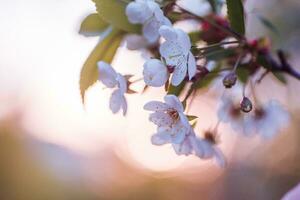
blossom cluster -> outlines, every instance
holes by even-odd
[[[176,87],[185,82],[189,82],[191,86],[182,103],[177,95],[165,95],[164,102],[156,101],[151,101],[145,104],[144,109],[151,112],[149,118],[157,127],[157,132],[151,136],[152,145],[160,145],[171,144],[176,154],[181,155],[195,155],[202,159],[215,159],[222,168],[226,163],[225,158],[218,145],[220,136],[218,130],[219,123],[228,123],[233,130],[245,136],[258,135],[266,139],[273,138],[289,121],[290,117],[287,111],[277,101],[272,100],[264,104],[258,101],[253,93],[254,104],[250,98],[246,96],[245,87],[238,87],[241,77],[238,73],[241,64],[247,65],[250,79],[259,71],[260,67],[256,59],[260,54],[267,58],[269,54],[269,43],[264,39],[248,41],[243,38],[235,42],[228,33],[229,24],[226,19],[217,15],[208,15],[206,20],[202,21],[202,41],[213,45],[206,48],[195,48],[190,36],[184,30],[174,27],[171,21],[166,15],[169,7],[176,6],[175,1],[170,1],[165,10],[161,10],[162,6],[153,0],[137,0],[129,2],[125,10],[129,23],[142,25],[142,35],[133,37],[126,42],[129,49],[139,49],[143,48],[156,49],[156,56],[147,59],[143,66],[143,79],[147,87]],[[217,73],[223,80],[215,79],[223,84],[223,88],[217,88],[225,90],[220,96],[220,103],[217,114],[219,120],[215,129],[206,131],[200,136],[196,134],[195,128],[185,111],[187,100],[196,90],[198,82],[203,81],[208,74]],[[114,89],[110,98],[110,108],[114,114],[122,109],[125,116],[127,110],[127,105],[125,94],[130,92],[129,83],[126,77],[115,71],[111,65],[102,61],[98,61],[99,80],[108,88]],[[231,59],[226,60],[234,66],[228,70],[217,66],[211,67],[212,63],[207,58],[212,47],[218,47],[222,50],[232,54]],[[243,90],[243,95],[233,95],[235,90]],[[252,80],[246,80],[244,84],[248,83],[253,86]],[[185,16],[189,19],[191,14],[187,12]],[[199,59],[207,59],[203,64]],[[225,44],[230,46],[221,46]]]

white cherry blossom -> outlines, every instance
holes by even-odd
[[[161,26],[159,30],[160,35],[165,39],[165,42],[161,45],[159,50],[161,55],[165,60],[167,65],[174,68],[174,70],[171,81],[172,85],[176,86],[180,84],[184,79],[187,73],[190,80],[195,75],[196,71],[196,62],[195,58],[191,52],[191,44],[189,36],[185,32],[180,29],[176,29],[171,27],[165,26]]]
[[[126,93],[127,89],[127,83],[125,77],[115,71],[108,63],[101,61],[96,65],[98,65],[99,79],[105,86],[114,90],[110,98],[110,101],[109,106],[112,112],[117,113],[121,108],[123,111],[123,115],[126,115],[127,109],[127,103],[126,99],[124,95]]]
[[[189,132],[191,127],[187,118],[183,112],[184,110],[182,104],[176,96],[172,95],[167,95],[163,98],[165,102],[153,101],[147,103],[144,107],[145,110],[153,111],[155,112],[150,114],[149,120],[158,126],[158,131],[157,135],[152,138],[152,141],[158,141],[157,144],[163,143],[167,143],[170,141],[177,144],[181,143]],[[162,139],[163,137],[165,142],[162,142]]]
[[[142,29],[144,37],[148,40],[149,44],[155,42],[159,39],[159,35],[158,31],[160,27],[160,26],[165,25],[170,26],[172,25],[169,19],[164,16],[163,12],[160,8],[158,4],[153,0],[136,0],[130,3],[129,3],[127,7],[126,8],[126,14],[128,18],[129,22],[133,23],[134,24],[141,24],[143,25],[143,29]]]
[[[266,139],[268,139],[272,138],[277,134],[278,134],[283,127],[287,126],[290,119],[290,115],[289,114],[277,101],[273,100],[271,100],[266,104],[260,107],[257,107],[250,119],[248,127],[248,131],[253,131],[251,132],[256,133]]]
[[[157,87],[163,86],[167,81],[169,78],[169,73],[164,63],[157,59],[149,59],[144,65],[143,75],[144,77],[144,81],[148,86]]]

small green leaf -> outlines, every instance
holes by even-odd
[[[190,121],[194,120],[198,118],[197,116],[189,115],[187,115],[188,120]]]
[[[236,70],[236,73],[238,78],[242,83],[246,83],[247,82],[250,75],[249,69],[248,69],[246,65],[239,65]]]
[[[227,6],[228,17],[229,19],[231,28],[238,33],[242,35],[246,34],[245,33],[245,29],[244,14],[244,9],[243,5],[242,0],[226,0]]]
[[[83,21],[80,28],[79,33],[87,37],[94,36],[99,36],[104,30],[108,28],[109,24],[102,20],[100,17],[97,13],[93,13],[93,14],[88,15]]]
[[[129,22],[127,17],[125,13],[125,8],[126,10],[127,3],[121,0],[92,0],[96,5],[98,13],[103,20],[115,27],[130,33],[140,33],[141,31],[141,26],[132,24]]]
[[[189,36],[192,44],[195,44],[201,40],[201,32],[199,31],[196,31],[188,33]]]
[[[84,99],[86,90],[96,82],[98,78],[97,63],[97,62],[101,60],[107,62],[107,63],[111,63],[118,48],[119,47],[124,35],[124,32],[116,29],[113,29],[95,48],[91,53],[85,62],[80,75],[80,90],[83,103],[84,103]]]
[[[285,75],[279,72],[273,72],[272,70],[272,73],[277,80],[284,84],[287,84],[287,80],[285,76],[283,76]]]
[[[186,81],[182,81],[181,84],[177,85],[179,86],[174,86],[170,84],[168,88],[168,90],[167,94],[172,94],[178,96],[180,95],[184,88],[186,84]]]

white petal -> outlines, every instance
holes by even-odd
[[[161,26],[159,30],[159,34],[166,40],[171,41],[176,41],[177,39],[177,34],[174,28],[164,25],[162,26]]]
[[[176,153],[176,154],[181,155],[186,155],[186,156],[191,154],[192,152],[192,147],[189,140],[187,139],[185,139],[182,143],[178,144],[174,144],[174,142],[172,145]]]
[[[176,29],[176,32],[178,37],[177,39],[178,43],[181,47],[184,53],[185,54],[186,54],[190,51],[191,47],[191,44],[189,36],[186,34],[188,33],[186,33],[180,29]]]
[[[153,111],[164,111],[168,109],[169,108],[171,107],[166,104],[162,102],[156,101],[151,101],[149,102],[144,105],[144,109],[146,110]]]
[[[127,107],[128,107],[126,99],[124,95],[122,95],[121,100],[122,101],[121,106],[123,111],[123,115],[124,117],[127,113]]]
[[[97,63],[98,67],[99,76],[99,80],[106,86],[109,88],[112,88],[116,86],[117,82],[116,78],[117,76],[117,74],[113,68],[108,64],[102,61],[101,61]]]
[[[181,60],[183,56],[184,58],[181,47],[175,42],[173,41],[167,41],[160,45],[159,50],[162,57],[165,58],[167,65],[174,66],[176,66]]]
[[[191,126],[188,120],[188,119],[184,113],[180,112],[179,113],[181,123],[185,126],[185,127],[190,128]]]
[[[221,168],[225,168],[226,166],[226,161],[225,157],[222,152],[219,148],[215,147],[214,149],[215,159],[217,163]]]
[[[197,69],[196,65],[196,61],[194,55],[190,52],[189,51],[188,58],[188,70],[189,80],[191,80],[194,76],[196,73],[196,67]]]
[[[163,112],[157,112],[150,114],[149,119],[149,120],[155,124],[160,127],[161,126],[172,126],[170,125],[174,122],[173,121],[169,115]]]
[[[169,72],[168,74],[167,68],[160,60],[154,59],[150,59],[144,64],[144,68],[143,73],[145,83],[150,86],[157,87],[163,86],[165,84],[169,77]]]
[[[118,73],[117,74],[117,78],[116,78],[118,82],[118,86],[120,90],[120,92],[124,94],[127,90],[127,82],[125,78],[125,77]]]
[[[149,21],[148,19],[146,23],[144,23],[142,32],[143,32],[144,37],[146,38],[148,42],[152,43],[157,41],[159,39],[159,35],[158,31],[160,26],[160,24],[155,18],[151,18]]]
[[[110,98],[110,105],[109,103],[110,108],[113,113],[117,113],[120,109],[123,102],[122,101],[122,96],[123,96],[121,92],[117,89],[118,90],[115,90],[112,94]]]
[[[182,143],[189,131],[190,130],[186,127],[179,121],[180,122],[178,122],[174,125],[173,125],[171,130],[172,132],[172,143],[173,143],[177,144]]]
[[[187,61],[185,59],[181,59],[180,63],[177,64],[173,73],[171,81],[172,85],[177,86],[183,81],[187,73]]]
[[[188,139],[189,139],[193,150],[194,150],[195,155],[201,158],[205,157],[204,156],[204,150],[201,144],[203,144],[199,141],[197,140],[203,140],[199,138],[196,138],[195,134],[192,135],[189,135]]]
[[[133,23],[134,24],[138,24],[138,23],[142,24],[143,23],[152,16],[153,13],[152,12],[149,8],[147,4],[143,2],[135,3],[137,2],[132,2],[128,4],[126,8],[126,14],[128,18],[129,22]]]
[[[203,154],[201,158],[205,159],[209,159],[214,157],[215,153],[213,146],[211,143],[205,140],[198,140],[198,145],[200,145],[203,151]]]
[[[166,103],[168,105],[173,108],[174,108],[179,112],[183,112],[184,110],[182,103],[180,101],[177,96],[173,95],[166,95],[164,98],[164,100]]]
[[[153,145],[163,145],[169,143],[170,143],[171,139],[170,134],[169,134],[166,132],[160,132],[155,134],[151,137],[151,141]]]
[[[143,36],[132,34],[125,36],[126,45],[127,43],[127,48],[130,50],[136,50],[140,49],[145,48],[149,45],[150,45],[146,39]]]

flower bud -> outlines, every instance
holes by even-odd
[[[243,97],[243,99],[240,104],[240,107],[243,112],[247,113],[251,111],[253,107],[252,104],[252,103],[249,98],[245,97]]]
[[[228,74],[224,77],[223,81],[223,85],[226,87],[224,88],[230,88],[236,84],[237,78],[237,74],[236,76],[235,72],[232,72]]]

